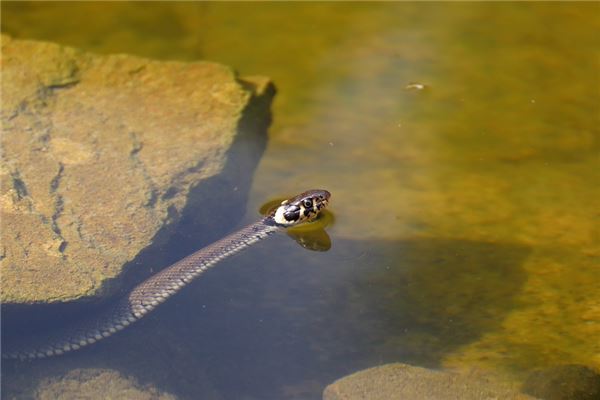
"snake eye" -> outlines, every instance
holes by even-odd
[[[311,208],[313,205],[313,203],[311,199],[307,199],[303,201],[303,204],[305,208]]]

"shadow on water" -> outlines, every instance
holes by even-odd
[[[241,256],[224,261],[141,321],[115,336],[72,355],[13,367],[8,373],[35,376],[57,375],[74,368],[111,368],[184,399],[198,398],[239,399],[319,399],[325,385],[346,374],[382,363],[397,361],[435,367],[447,353],[499,327],[506,313],[516,307],[514,299],[526,279],[522,265],[530,250],[518,244],[424,238],[400,241],[360,241],[335,239],[329,252],[306,251],[281,234],[271,239],[258,243]]]

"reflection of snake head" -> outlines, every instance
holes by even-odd
[[[314,220],[317,216],[327,205],[331,194],[325,190],[319,190],[317,189],[304,192],[294,197],[284,201],[272,212],[270,216],[273,220],[275,224],[287,227]]]

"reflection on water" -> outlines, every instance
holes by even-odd
[[[598,3],[425,3],[336,4],[103,3],[51,4],[2,3],[2,30],[19,37],[53,40],[101,52],[125,52],[158,58],[207,59],[232,65],[243,73],[271,75],[279,90],[269,144],[251,189],[251,214],[267,198],[293,193],[310,186],[331,190],[336,218],[330,252],[307,252],[282,235],[215,269],[137,326],[119,336],[72,356],[24,365],[4,366],[3,388],[19,391],[41,377],[72,369],[109,367],[182,397],[271,399],[318,398],[323,385],[349,372],[392,360],[444,367],[493,369],[520,379],[529,369],[563,363],[577,363],[600,368],[600,282],[597,210],[599,168],[597,55]],[[405,90],[414,82],[425,85],[425,90]],[[183,256],[179,247],[169,257]]]

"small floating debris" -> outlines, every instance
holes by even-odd
[[[424,84],[415,82],[410,82],[409,84],[405,86],[405,90],[416,90],[420,91],[425,89],[428,87]]]

